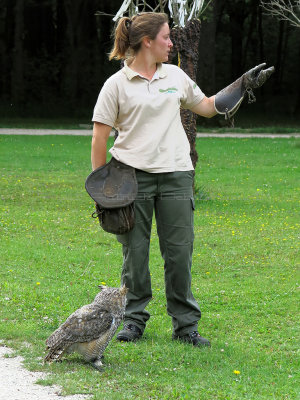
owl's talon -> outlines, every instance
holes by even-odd
[[[96,361],[92,363],[93,367],[99,371],[103,371],[104,367],[104,366],[100,359],[96,360]]]

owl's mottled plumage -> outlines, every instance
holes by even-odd
[[[80,308],[70,315],[67,319],[46,341],[47,349],[48,353],[44,360],[50,362],[60,360],[64,353],[69,354],[73,352],[77,352],[82,355],[86,361],[91,362],[97,368],[102,367],[101,358],[105,349],[115,333],[124,315],[125,309],[127,288],[124,286],[120,288],[113,288],[104,286],[100,286],[101,290],[96,296],[93,302]]]

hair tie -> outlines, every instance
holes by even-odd
[[[125,25],[128,30],[131,26],[132,22],[132,21],[133,20],[129,19],[125,21]]]

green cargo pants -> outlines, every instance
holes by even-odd
[[[164,260],[165,284],[168,314],[172,317],[173,333],[183,335],[197,329],[198,321],[202,316],[198,305],[191,292],[191,269],[194,233],[193,224],[194,215],[193,182],[193,171],[185,171],[165,173],[152,173],[136,170],[138,185],[138,193],[135,203],[136,221],[133,230],[125,234],[117,235],[117,239],[123,246],[123,258],[122,281],[129,289],[125,314],[125,323],[133,323],[143,331],[150,315],[145,309],[152,297],[151,283],[149,267],[149,250],[153,211],[155,212],[156,221],[161,253]]]

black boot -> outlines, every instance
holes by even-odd
[[[143,333],[140,328],[133,324],[124,324],[123,330],[120,331],[117,335],[117,340],[126,342],[135,341],[141,338]]]
[[[200,347],[205,346],[210,347],[211,345],[209,341],[205,338],[201,337],[198,331],[194,331],[182,336],[180,336],[173,334],[172,338],[174,339],[172,340],[178,340],[185,343],[189,343],[193,345],[194,346]]]

